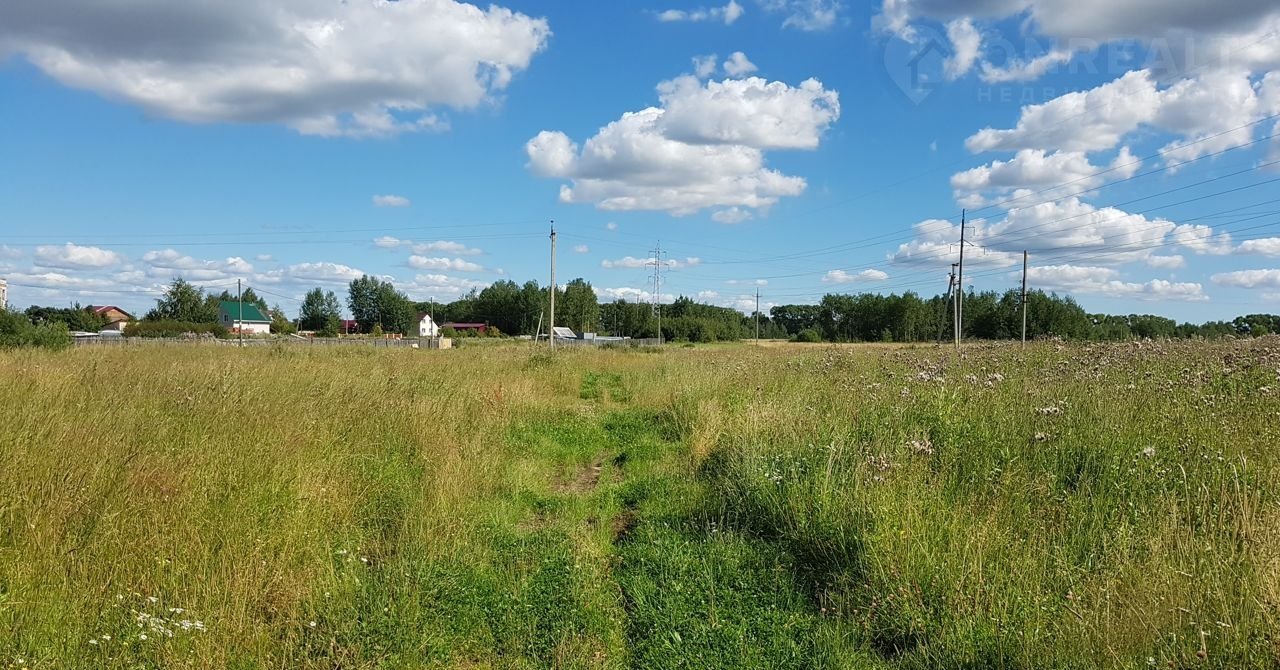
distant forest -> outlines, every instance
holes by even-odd
[[[820,342],[922,342],[950,340],[954,322],[953,303],[945,295],[925,298],[910,292],[902,294],[827,294],[816,304],[778,305],[758,317],[760,338]],[[485,323],[491,335],[530,335],[547,330],[548,290],[533,279],[521,284],[506,279],[447,303],[415,302],[384,280],[366,276],[349,283],[345,304],[361,333],[401,333],[416,336],[419,314],[433,314],[437,323]],[[556,291],[556,324],[576,331],[641,338],[662,337],[668,341],[709,342],[755,338],[756,315],[680,297],[658,309],[652,304],[619,300],[600,303],[590,283],[578,277]],[[1075,340],[1114,341],[1142,338],[1242,337],[1280,333],[1280,315],[1252,314],[1225,321],[1190,324],[1152,315],[1089,314],[1070,297],[1034,290],[1027,298],[1027,338],[1058,337]],[[216,320],[216,301],[235,298],[227,293],[210,294],[178,278],[143,320],[125,334],[167,334],[185,328],[194,332]],[[964,333],[965,339],[1001,340],[1021,337],[1022,309],[1019,291],[969,293],[964,297]],[[315,288],[304,297],[297,319],[289,320],[279,306],[269,307],[261,295],[248,288],[243,297],[271,315],[273,332],[290,332],[296,328],[337,335],[342,305],[336,293]],[[31,325],[62,323],[69,330],[96,330],[102,318],[76,305],[66,308],[30,307],[22,314]]]

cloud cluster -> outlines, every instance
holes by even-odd
[[[1137,262],[1159,269],[1173,269],[1184,265],[1184,258],[1176,255],[1156,255],[1160,249],[1182,248],[1199,255],[1225,255],[1235,250],[1230,234],[1199,224],[1177,224],[1164,218],[1153,218],[1111,207],[1098,207],[1073,196],[1008,211],[997,221],[979,219],[968,223],[966,265],[1001,267],[1020,263],[1023,249],[1040,256],[1059,257],[1066,255],[1085,256],[1096,265],[1109,266]],[[895,263],[944,267],[958,258],[960,227],[948,221],[930,220],[915,225],[915,238],[901,246],[888,257]]]
[[[246,276],[253,272],[254,268],[249,262],[239,257],[230,257],[220,260],[201,260],[172,249],[147,251],[140,260],[148,267],[147,274],[156,278],[182,277],[194,281],[212,281]]]
[[[608,269],[628,269],[653,268],[657,264],[653,258],[636,258],[629,255],[620,259],[607,259],[601,261],[601,267]],[[697,266],[701,264],[701,259],[696,257],[691,257],[682,259],[662,259],[662,267],[670,269],[679,269]]]
[[[1027,280],[1038,288],[1050,291],[1059,291],[1152,301],[1172,300],[1196,302],[1208,300],[1200,284],[1192,282],[1174,282],[1158,279],[1142,282],[1123,281],[1115,268],[1063,264],[1028,268]]]
[[[277,284],[283,283],[296,285],[308,284],[344,285],[369,273],[343,264],[331,262],[302,262],[253,276],[254,281]]]
[[[537,176],[570,180],[560,191],[561,203],[590,203],[603,210],[657,210],[680,216],[711,208],[721,208],[721,221],[744,221],[752,210],[766,210],[783,197],[800,195],[806,188],[806,181],[765,167],[766,150],[816,149],[825,130],[840,117],[838,94],[812,78],[795,87],[757,77],[703,82],[693,76],[682,76],[658,85],[661,106],[628,113],[604,127],[580,147],[561,131],[543,131],[527,143],[528,167]]]
[[[37,246],[34,253],[34,260],[37,265],[45,268],[72,269],[105,268],[123,264],[123,257],[116,252],[93,246],[83,246],[68,242],[63,245],[45,245]]]
[[[417,274],[411,282],[396,282],[396,287],[414,299],[422,301],[432,298],[437,300],[457,298],[473,289],[482,289],[488,286],[488,282],[468,278],[454,277],[439,273]]]
[[[1198,57],[1225,67],[1268,68],[1280,64],[1280,46],[1265,39],[1280,27],[1280,8],[1268,0],[1241,0],[1220,5],[1193,0],[1169,0],[1157,2],[1146,0],[882,0],[881,11],[873,20],[875,26],[910,42],[918,39],[917,23],[921,20],[946,21],[953,52],[967,54],[979,49],[973,46],[971,32],[949,30],[957,21],[1021,19],[1025,32],[1036,32],[1050,42],[1039,55],[1006,54],[1009,62],[999,66],[983,61],[984,78],[991,82],[1034,79],[1046,73],[1052,66],[1070,61],[1076,54],[1094,51],[1105,43],[1128,40],[1158,47],[1171,66],[1189,68]]]
[[[1211,282],[1223,286],[1252,289],[1259,288],[1280,289],[1280,269],[1253,269],[1247,270],[1219,273],[1211,276]]]
[[[757,0],[766,12],[784,15],[783,27],[806,31],[823,31],[834,27],[840,20],[844,5],[840,0]]]
[[[1280,257],[1280,237],[1266,238],[1247,240],[1241,243],[1234,252],[1241,254],[1253,254],[1271,257]]]
[[[448,125],[432,110],[442,108],[470,109],[493,100],[546,44],[550,34],[548,23],[493,4],[485,9],[452,0],[401,0],[397,2],[340,2],[227,0],[204,2],[66,0],[58,3],[0,3],[0,57],[17,52],[58,82],[138,105],[156,115],[191,122],[283,123],[304,134],[363,137],[442,129]]]
[[[407,197],[396,195],[386,194],[388,195],[374,195],[372,198],[373,205],[376,207],[387,207],[400,208],[407,207],[412,203]]]
[[[422,255],[433,253],[443,253],[458,256],[470,256],[479,255],[484,252],[477,248],[473,248],[454,241],[442,240],[427,242],[417,242],[413,240],[396,238],[391,236],[381,236],[373,240],[375,246],[386,249],[408,248],[415,254]]]
[[[351,281],[367,274],[389,281],[416,299],[453,299],[473,289],[483,289],[489,282],[444,273],[481,271],[483,267],[460,258],[410,256],[407,265],[425,271],[410,280],[374,273],[342,263],[323,261],[299,262],[266,269],[257,268],[243,258],[203,259],[169,248],[148,251],[133,259],[99,249],[70,243],[66,246],[48,247],[43,255],[51,262],[64,263],[65,269],[38,264],[22,272],[5,272],[11,286],[31,291],[27,296],[56,302],[79,296],[94,302],[113,301],[123,302],[134,309],[142,309],[165,290],[171,280],[179,277],[215,292],[235,286],[236,280],[243,280],[244,285],[269,290],[268,301],[277,298],[300,300],[306,291],[317,286],[341,292]],[[454,242],[417,243],[393,238],[380,238],[381,246],[397,248],[427,246],[451,250],[466,249]]]
[[[982,253],[968,256],[975,264],[1013,265],[1024,248],[1043,257],[1084,259],[1091,267],[1140,262],[1153,269],[1172,270],[1186,266],[1182,254],[1156,255],[1159,248],[1183,249],[1197,256],[1260,252],[1266,243],[1235,246],[1230,234],[1205,225],[1186,224],[1089,204],[1100,186],[1136,175],[1141,166],[1126,144],[1154,136],[1167,138],[1158,161],[1173,174],[1184,162],[1252,143],[1262,130],[1259,120],[1280,112],[1280,71],[1258,75],[1245,66],[1219,63],[1166,85],[1153,67],[1136,69],[1099,86],[1023,107],[1012,127],[981,129],[964,142],[971,153],[1008,152],[1013,155],[952,175],[951,187],[961,207],[986,209],[998,203],[1003,212],[976,224],[968,237]],[[969,33],[964,23],[1030,12],[1029,30],[1049,30],[1039,19],[1063,20],[1062,3],[1034,0],[978,0],[944,4],[933,0],[886,0],[878,22],[906,39],[916,39],[910,19],[921,16],[952,22],[952,42],[963,41]],[[894,262],[943,266],[958,257],[959,228],[950,223],[923,221],[915,238],[890,255]],[[1196,300],[1200,294],[1180,284],[1133,284],[1112,277],[1089,284],[1089,290],[1137,297],[1172,294]],[[1144,25],[1161,25],[1164,9],[1131,2],[1110,3],[1105,13],[1114,14],[1116,6],[1143,17]]]
[[[855,273],[851,273],[839,269],[828,271],[822,278],[822,283],[833,283],[837,284],[856,283],[877,282],[886,280],[890,277],[886,272],[875,269],[867,269]]]
[[[629,287],[621,287],[609,288],[592,286],[593,290],[600,301],[614,301],[621,300],[629,302],[649,303],[653,301],[654,295],[653,289]],[[664,293],[660,295],[661,302],[668,303],[674,301],[677,297],[673,294]]]
[[[428,257],[414,254],[410,256],[408,260],[409,267],[420,270],[474,272],[480,272],[486,269],[482,266],[473,262],[458,258],[438,257]]]
[[[664,10],[657,14],[658,20],[664,22],[703,22],[707,21],[722,22],[726,25],[731,25],[739,19],[745,12],[744,8],[735,0],[730,0],[727,4],[721,7],[701,7],[689,10],[673,9]]]
[[[1269,73],[1256,82],[1245,70],[1212,70],[1161,89],[1151,70],[1133,70],[1117,79],[1087,91],[1072,92],[1046,102],[1024,107],[1014,128],[1003,129],[986,128],[967,138],[966,147],[972,151],[1016,151],[1029,149],[1089,152],[1115,148],[1126,136],[1146,125],[1181,138],[1168,143],[1162,150],[1164,161],[1174,164],[1249,143],[1258,132],[1257,126],[1244,127],[1262,118],[1280,112],[1280,73]]]
[[[979,208],[989,204],[988,195],[998,196],[1008,201],[1008,206],[1013,207],[1049,199],[1084,194],[1109,180],[1124,179],[1136,173],[1142,163],[1124,146],[1108,167],[1094,166],[1084,152],[1057,151],[1050,153],[1042,149],[1022,149],[1007,161],[996,160],[988,164],[954,174],[951,178],[951,185],[960,204],[970,208]]]

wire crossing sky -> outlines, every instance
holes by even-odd
[[[884,0],[882,5],[832,0],[549,4],[517,1],[482,6],[449,0],[176,3],[67,1],[0,4],[0,266],[12,305],[114,304],[142,313],[175,276],[214,289],[241,281],[291,311],[310,287],[338,291],[364,273],[388,279],[416,300],[448,301],[501,279],[547,281],[549,220],[559,233],[557,278],[590,280],[601,300],[653,301],[654,247],[662,245],[662,301],[681,296],[740,309],[809,302],[831,292],[945,292],[964,213],[966,289],[1018,288],[1024,251],[1030,252],[1029,288],[1073,294],[1090,312],[1158,314],[1190,322],[1280,310],[1280,6],[1260,0],[1210,4],[1191,0]]]

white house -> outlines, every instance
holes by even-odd
[[[430,314],[421,312],[418,316],[419,324],[419,337],[429,337],[434,338],[440,336],[440,331],[439,327],[433,320]]]
[[[255,305],[250,303],[240,303],[236,301],[220,301],[218,322],[229,331],[233,333],[240,332],[251,335],[270,333],[271,320]]]

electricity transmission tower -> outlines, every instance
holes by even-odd
[[[651,252],[653,255],[653,265],[654,271],[652,279],[654,287],[653,294],[653,311],[657,319],[658,340],[660,345],[663,343],[663,336],[661,327],[662,323],[661,286],[661,271],[663,263],[662,257],[663,253],[661,249],[660,241],[658,241],[655,247]]]

